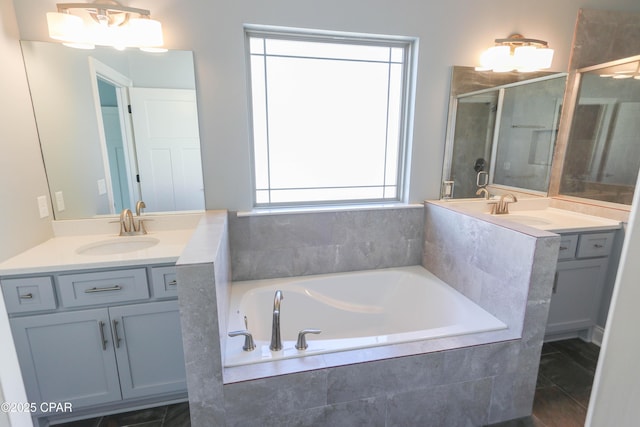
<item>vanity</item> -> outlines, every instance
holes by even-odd
[[[545,341],[579,337],[591,342],[594,330],[598,324],[598,315],[602,305],[609,301],[604,296],[610,285],[608,271],[612,254],[621,225],[619,221],[570,211],[553,207],[554,200],[550,198],[521,199],[510,205],[510,212],[502,215],[489,214],[490,204],[483,200],[451,200],[436,202],[473,214],[491,222],[526,232],[527,227],[531,227],[559,234],[561,238],[554,279],[548,318],[545,330]]]
[[[144,236],[118,236],[115,224],[103,224],[103,228],[112,228],[115,233],[65,235],[63,230],[53,238],[0,264],[0,281],[29,402],[37,403],[31,413],[37,426],[61,419],[70,420],[96,414],[122,411],[187,400],[186,376],[177,293],[176,262],[192,233],[201,215],[177,215],[168,220],[157,217],[150,233]],[[56,402],[68,406],[72,411],[49,413],[40,402]],[[65,221],[60,227],[81,232],[84,224],[78,228],[73,226],[87,221]]]

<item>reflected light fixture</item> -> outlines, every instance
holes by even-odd
[[[167,51],[163,47],[163,37],[161,23],[150,18],[150,11],[148,10],[124,6],[114,0],[97,0],[92,3],[57,3],[57,12],[47,12],[47,19],[49,35],[52,39],[60,41],[66,46],[85,49],[92,49],[97,45],[111,46],[120,50],[130,47],[139,48],[144,51],[157,52]]]
[[[550,68],[551,66],[554,51],[548,47],[548,43],[542,40],[526,38],[519,34],[513,34],[507,38],[495,39],[495,45],[487,49],[481,56],[479,66],[475,67],[476,71],[483,71],[506,72],[512,71],[525,72],[531,72]]]

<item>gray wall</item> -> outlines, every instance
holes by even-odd
[[[236,212],[230,212],[230,240],[233,281],[319,274],[420,264],[422,248],[423,206],[406,208],[296,214],[265,215],[238,217]]]

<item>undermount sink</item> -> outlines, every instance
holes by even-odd
[[[80,247],[76,249],[76,253],[83,255],[108,255],[132,252],[147,249],[156,245],[160,242],[158,239],[152,237],[142,236],[136,236],[128,237],[124,236],[111,239],[104,240],[88,244]]]
[[[540,226],[547,225],[551,224],[551,221],[538,217],[524,215],[512,214],[505,214],[503,215],[497,215],[501,218],[515,222],[525,225],[536,226]]]

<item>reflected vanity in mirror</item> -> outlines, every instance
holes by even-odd
[[[631,205],[640,166],[640,145],[638,141],[640,133],[640,56],[629,58],[578,70],[577,76],[579,88],[566,151],[559,193],[564,196],[570,196],[615,203]]]
[[[115,214],[125,208],[134,208],[137,200],[145,200],[146,212],[204,210],[204,197],[197,112],[193,56],[190,51],[172,51],[155,53],[99,47],[94,50],[72,49],[56,43],[21,41],[22,48],[48,182],[56,219],[76,219]]]
[[[519,189],[544,196],[548,188],[551,164],[566,81],[566,73],[537,72],[533,73],[505,73],[479,72],[470,67],[453,66],[445,158],[443,173],[443,198],[475,198],[478,190],[488,185]]]

